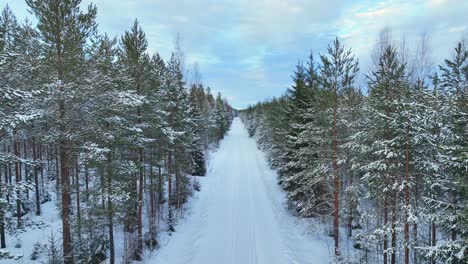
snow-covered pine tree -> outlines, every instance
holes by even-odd
[[[83,117],[82,121],[87,130],[86,136],[83,143],[80,157],[84,165],[85,195],[85,201],[88,209],[84,213],[82,223],[84,232],[80,235],[81,247],[81,253],[87,261],[102,261],[105,256],[105,249],[109,249],[111,263],[115,263],[114,225],[122,223],[116,219],[123,219],[128,205],[132,203],[127,196],[128,188],[138,171],[132,156],[127,154],[134,141],[134,125],[128,113],[133,113],[139,107],[143,105],[144,97],[137,95],[133,89],[128,85],[129,80],[121,64],[116,63],[118,50],[116,46],[117,40],[104,35],[98,38],[92,48],[90,56],[90,78],[92,85],[91,94],[87,94],[87,106],[82,108]],[[93,180],[89,179],[88,167],[95,168],[97,179]],[[95,235],[101,233],[100,237]]]
[[[380,55],[378,66],[369,77],[370,94],[366,108],[366,114],[369,118],[363,129],[355,135],[354,149],[361,152],[362,161],[358,162],[352,165],[366,173],[362,176],[362,181],[367,181],[369,186],[369,195],[375,198],[378,207],[382,209],[382,224],[377,224],[381,221],[376,218],[376,230],[368,235],[378,237],[383,244],[382,250],[384,263],[389,260],[389,252],[391,256],[391,263],[396,263],[397,242],[397,228],[399,213],[399,206],[400,198],[398,194],[405,187],[405,180],[400,176],[404,174],[404,163],[405,157],[404,148],[407,143],[406,130],[409,121],[406,116],[400,114],[405,110],[405,99],[408,95],[408,83],[404,65],[398,58],[396,49],[389,44]],[[391,235],[391,245],[389,246],[389,235]]]
[[[16,17],[13,13],[11,9],[8,4],[3,8],[0,17],[0,50],[2,53],[6,51],[11,50],[14,46],[15,39],[18,39],[17,35],[19,28],[19,24]]]
[[[65,263],[73,263],[73,252],[71,234],[71,196],[70,175],[72,166],[74,130],[71,130],[74,116],[79,111],[73,108],[75,98],[74,94],[78,91],[80,81],[86,81],[82,79],[84,60],[83,53],[87,39],[95,29],[96,25],[95,19],[96,15],[96,7],[90,4],[85,12],[80,10],[80,0],[53,1],[47,0],[26,0],[27,4],[38,21],[38,27],[43,45],[42,46],[45,57],[45,66],[44,76],[47,76],[46,84],[49,91],[48,97],[45,101],[49,106],[45,108],[47,113],[48,123],[54,130],[56,134],[54,136],[59,149],[60,165],[62,220],[63,251]],[[59,107],[53,107],[54,104]]]
[[[167,64],[167,69],[165,78],[166,84],[161,92],[162,102],[162,108],[165,113],[165,121],[168,125],[165,133],[168,139],[167,152],[167,159],[168,195],[168,216],[169,228],[173,230],[174,218],[172,207],[175,205],[177,209],[181,212],[181,205],[184,203],[187,196],[186,191],[187,181],[185,168],[190,165],[190,156],[188,152],[190,141],[190,137],[188,134],[188,127],[189,123],[188,114],[189,109],[188,96],[184,86],[183,76],[181,70],[180,62],[173,52],[170,60]]]
[[[0,15],[0,29],[2,33],[2,46],[0,52],[0,161],[0,176],[0,187],[1,191],[0,198],[1,209],[0,218],[0,242],[1,248],[6,248],[6,229],[11,234],[17,234],[23,232],[26,225],[31,223],[25,223],[22,216],[33,210],[32,205],[29,201],[29,192],[35,189],[35,204],[36,214],[40,214],[39,187],[36,169],[38,165],[36,158],[28,156],[29,142],[32,135],[29,131],[34,123],[40,116],[39,112],[34,108],[33,101],[42,91],[35,84],[38,80],[37,74],[38,52],[37,33],[27,21],[20,25],[7,5]],[[29,172],[31,168],[35,177],[33,181]],[[11,179],[14,171],[15,181]]]
[[[452,60],[445,60],[445,65],[440,66],[441,73],[441,85],[447,92],[447,105],[449,113],[443,128],[444,138],[446,139],[441,156],[442,162],[450,177],[444,186],[447,188],[446,192],[448,196],[442,198],[435,204],[444,208],[444,215],[439,221],[445,231],[450,233],[450,239],[441,244],[438,243],[434,253],[438,258],[455,263],[463,263],[467,260],[466,252],[468,248],[466,227],[466,174],[468,170],[468,144],[466,139],[468,134],[468,49],[466,45],[466,41],[461,40],[456,46],[454,56]]]
[[[134,231],[133,226],[136,221],[137,227],[137,236],[135,242],[133,257],[134,260],[142,260],[143,242],[143,221],[142,217],[143,209],[144,175],[144,149],[146,140],[144,131],[147,127],[146,120],[143,119],[143,106],[137,106],[135,113],[132,113],[129,119],[134,125],[133,132],[134,130],[133,154],[135,163],[139,169],[134,180],[133,190],[131,192],[136,199],[135,205],[130,210],[126,222],[128,234],[130,237]],[[146,50],[148,45],[146,36],[136,19],[130,30],[125,32],[121,40],[121,61],[124,66],[129,79],[129,87],[138,95],[145,95],[145,67],[148,62]]]
[[[340,170],[340,165],[344,158],[341,152],[343,136],[338,119],[339,119],[340,98],[343,90],[352,88],[355,77],[358,71],[358,61],[355,59],[350,50],[346,51],[340,42],[337,37],[333,43],[333,45],[329,45],[327,50],[329,54],[321,56],[321,79],[324,90],[330,90],[332,97],[332,131],[332,145],[333,149],[332,153],[333,189],[333,228],[335,244],[335,255],[340,256],[339,241],[339,224],[341,181],[342,176]]]
[[[353,237],[353,230],[361,228],[359,221],[360,221],[360,202],[364,192],[365,192],[361,181],[360,182],[361,171],[352,167],[354,158],[360,159],[358,152],[348,148],[348,144],[352,143],[352,136],[360,131],[361,127],[361,119],[365,119],[363,105],[364,105],[365,97],[359,88],[353,87],[348,87],[342,90],[342,99],[340,112],[341,116],[339,120],[342,126],[342,130],[343,146],[342,151],[345,159],[341,165],[342,172],[346,177],[342,179],[342,184],[344,190],[343,194],[343,206],[341,211],[342,219],[347,222],[347,233],[348,237]]]
[[[466,80],[467,66],[466,41],[458,45],[453,58],[440,67],[441,76],[433,75],[433,84],[429,84],[430,64],[426,38],[419,44],[414,65],[409,64],[408,54],[403,43],[401,52],[397,52],[392,42],[390,28],[385,28],[379,36],[372,71],[368,77],[369,95],[363,95],[353,85],[340,91],[338,98],[337,119],[339,151],[340,185],[340,221],[347,220],[348,235],[353,238],[354,255],[343,256],[348,261],[398,263],[445,262],[466,263],[467,234],[466,183],[466,146]],[[333,171],[333,129],[334,91],[329,83],[323,82],[317,88],[317,95],[307,109],[308,122],[300,123],[304,128],[294,141],[285,140],[291,130],[294,119],[301,115],[300,111],[291,111],[292,98],[288,96],[259,103],[241,112],[241,116],[251,136],[255,137],[260,147],[266,151],[272,167],[280,169],[280,182],[284,183],[285,157],[295,144],[305,144],[293,154],[298,163],[288,165],[307,164],[300,173],[289,179],[295,186],[294,191],[286,190],[291,204],[305,216],[316,215],[322,200],[331,207],[333,187],[329,176]],[[318,193],[326,194],[321,198]],[[291,196],[301,197],[295,200]],[[353,228],[361,229],[352,232]]]
[[[192,173],[194,155],[198,164],[204,164],[204,150],[217,141],[221,135],[218,131],[226,132],[232,118],[232,109],[225,100],[218,100],[201,86],[196,89],[199,113],[191,112],[189,97],[183,82],[181,49],[177,49],[177,58],[167,65],[158,54],[150,57],[141,45],[144,36],[138,26],[124,35],[119,51],[116,47],[116,40],[96,32],[96,7],[90,4],[85,12],[80,10],[81,0],[54,1],[50,0],[27,0],[28,5],[38,21],[37,31],[29,21],[19,24],[7,7],[0,19],[0,174],[0,235],[1,247],[6,247],[6,231],[27,227],[22,215],[35,209],[37,215],[42,213],[41,204],[55,197],[47,193],[54,179],[63,218],[62,247],[65,263],[86,263],[101,262],[109,250],[111,263],[115,263],[114,228],[122,223],[127,231],[130,224],[133,230],[138,228],[138,237],[132,237],[125,246],[131,250],[126,255],[131,258],[138,257],[142,250],[142,236],[150,249],[156,248],[157,217],[162,218],[165,199],[164,175],[170,171],[170,179],[175,178],[175,187],[170,193],[170,208],[176,206],[182,213],[182,206],[191,190],[186,173]],[[221,128],[214,124],[217,101],[224,111],[218,113],[227,121]],[[148,236],[143,236],[142,208],[148,208]],[[143,207],[143,200],[148,201],[147,206]],[[169,123],[171,115],[175,119]],[[168,155],[172,161],[166,162]]]

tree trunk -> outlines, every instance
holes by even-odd
[[[156,215],[155,196],[155,192],[154,177],[153,166],[150,166],[150,214],[149,212],[150,217],[149,221],[150,229],[150,241],[152,241],[152,239],[155,234],[155,223]]]
[[[436,246],[437,239],[436,234],[436,226],[433,220],[432,224],[431,229],[432,236],[431,234],[431,246],[434,247]],[[436,260],[434,256],[432,256],[431,259],[431,264],[436,264]]]
[[[139,162],[140,166],[139,173],[139,180],[138,207],[138,218],[137,229],[138,239],[135,260],[142,260],[143,243],[142,222],[143,200],[143,191],[144,173],[143,154],[143,150],[144,149],[140,148],[139,153]]]
[[[63,247],[64,260],[65,264],[69,264],[73,263],[72,245],[71,234],[70,220],[71,204],[70,183],[69,166],[69,160],[70,150],[69,143],[65,140],[61,140],[60,145],[60,167],[61,177],[62,193],[61,197],[62,207],[62,225]]]
[[[173,226],[172,225],[172,209],[171,205],[172,195],[172,173],[171,169],[172,165],[172,152],[169,152],[168,161],[168,218],[170,226]],[[173,227],[169,227],[171,228]]]
[[[59,158],[60,154],[59,148],[55,148],[56,157],[55,161],[56,177],[56,189],[59,190],[61,182],[60,170],[60,166],[61,166]]]
[[[333,169],[334,173],[333,178],[333,183],[334,215],[334,219],[333,223],[335,246],[335,255],[338,256],[340,255],[339,248],[339,200],[340,182],[338,174],[338,164],[337,160],[338,156],[337,141],[337,107],[338,109],[337,102],[337,89],[335,86],[334,92],[335,90],[334,96],[333,119]],[[336,82],[335,85],[336,87]]]
[[[6,248],[6,240],[5,227],[4,210],[0,210],[0,248]]]
[[[112,163],[112,153],[113,152],[109,151],[107,159],[107,170],[108,174],[107,181],[107,198],[108,222],[109,242],[110,260],[109,264],[114,264],[115,262],[115,248],[114,244],[113,223],[113,205],[111,195],[112,197],[112,180],[113,176]]]
[[[351,191],[348,195],[348,199],[349,205],[348,203],[349,208],[348,227],[348,237],[352,238],[352,226],[354,210],[354,196],[352,192],[353,186],[353,174],[354,173],[350,172],[349,177],[349,186],[351,190]]]
[[[388,207],[387,194],[384,194],[384,209],[383,207],[384,213],[384,225],[385,229],[383,241],[383,249],[384,253],[383,258],[383,263],[386,264],[388,263],[388,251],[387,253],[388,247],[388,236],[387,232],[388,218]]]
[[[35,199],[36,215],[40,216],[39,215],[41,214],[40,197],[39,187],[38,170],[38,165],[36,164],[37,160],[36,146],[36,142],[35,137],[32,137],[32,157],[35,163],[33,169],[34,176],[35,192]]]
[[[414,179],[415,183],[414,197],[415,195],[414,203],[414,213],[417,220],[418,218],[418,207],[419,193],[419,189],[418,178],[416,174]],[[413,238],[414,242],[413,247],[415,248],[419,246],[418,241],[418,224],[416,220],[413,225]],[[413,251],[414,260],[413,262],[414,264],[418,264],[418,251],[414,250]]]
[[[87,203],[89,200],[89,172],[88,165],[86,162],[85,167],[85,187],[86,195],[85,193]]]
[[[40,162],[41,162],[39,169],[40,169],[41,179],[41,184],[42,190],[46,189],[44,187],[44,166],[42,162],[43,161],[42,156],[43,154],[42,153],[43,149],[42,144],[39,144],[39,157],[38,157]]]
[[[407,128],[406,131],[405,164],[405,187],[404,191],[405,195],[405,214],[404,237],[404,262],[405,264],[409,264],[409,253],[410,255],[409,248],[409,216],[410,196],[410,192],[409,187],[410,183],[409,166],[410,157],[409,156],[409,128]]]
[[[60,181],[62,189],[61,201],[62,203],[62,229],[63,247],[64,263],[69,264],[73,263],[72,244],[71,234],[70,219],[71,207],[70,172],[70,150],[71,152],[70,143],[65,139],[61,139],[59,146],[60,168]],[[64,101],[60,99],[59,106],[60,116],[60,120],[65,119],[65,110]],[[60,129],[63,137],[66,132],[65,127],[61,124]],[[63,90],[63,84],[60,89]],[[57,172],[57,183],[58,181],[58,174]]]
[[[391,260],[391,264],[396,264],[396,239],[397,241],[396,230],[397,212],[398,196],[398,192],[395,192],[394,197],[392,212],[392,230],[391,228],[392,235],[392,239],[391,243],[392,249]]]
[[[77,215],[77,224],[78,222],[77,229],[77,234],[80,239],[81,239],[81,226],[82,222],[81,211],[80,192],[80,183],[79,179],[80,167],[78,159],[77,161],[75,174],[76,182],[76,187],[75,185],[76,191],[76,195]]]
[[[29,169],[27,165],[25,165],[24,168],[24,180],[25,182],[29,182]],[[27,150],[27,142],[25,139],[23,142],[23,157],[26,161],[28,153]],[[29,200],[29,190],[27,187],[25,191],[26,197],[26,199]]]
[[[6,185],[8,182],[8,164],[6,163],[4,163],[4,181]],[[6,143],[5,145],[4,143],[3,150],[5,153],[9,153],[9,148],[7,151]]]
[[[5,225],[5,212],[4,208],[0,208],[0,248],[6,248],[6,244]],[[3,198],[3,185],[0,184],[0,194],[0,198]],[[5,164],[4,168],[5,178],[5,182],[7,179],[6,175],[7,173],[7,167]],[[1,184],[1,174],[0,176],[0,182]]]
[[[456,228],[452,227],[451,234],[451,239],[452,241],[456,241],[457,237],[457,233]],[[456,209],[457,202],[456,195],[453,191],[452,193],[452,197],[453,195],[452,200],[453,205]],[[455,214],[457,213],[455,212],[454,212]]]
[[[14,153],[16,161],[15,164],[15,181],[17,185],[19,185],[21,181],[21,170],[19,158],[20,158],[19,143],[15,137],[14,142]],[[17,225],[18,229],[21,225],[21,201],[20,199],[21,195],[19,189],[16,192],[17,197],[16,202]],[[15,131],[14,133],[14,137],[16,135]]]
[[[164,181],[163,177],[162,170],[161,166],[158,166],[158,206],[159,210],[157,211],[161,212],[160,207],[161,204],[164,200]]]
[[[11,166],[11,162],[8,162],[8,164],[5,164],[5,183],[12,183],[12,177]],[[10,202],[10,197],[8,193],[7,192],[6,198],[8,203]],[[6,153],[11,153],[10,151],[10,149],[11,151],[9,143],[6,151],[8,152]]]
[[[175,177],[176,193],[176,203],[177,213],[178,217],[181,217],[181,209],[180,202],[181,204],[180,197],[181,197],[180,190],[180,174],[178,168],[177,168],[175,173]]]

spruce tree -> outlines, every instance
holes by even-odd
[[[296,193],[298,181],[295,179],[304,169],[304,163],[299,162],[298,150],[300,149],[302,145],[298,143],[297,137],[304,129],[304,115],[309,107],[310,101],[310,91],[306,85],[307,79],[306,70],[301,61],[296,66],[296,70],[293,77],[294,84],[291,87],[287,92],[290,99],[288,102],[287,115],[290,122],[287,133],[284,138],[287,142],[285,151],[282,157],[284,165],[278,169],[281,176],[281,181],[285,190],[293,194],[290,198],[293,201],[301,200],[302,193]]]
[[[192,163],[192,169],[191,174],[200,176],[204,176],[206,173],[206,169],[204,152],[203,135],[204,130],[203,126],[202,105],[203,101],[199,94],[200,88],[203,89],[202,87],[198,87],[194,83],[190,90],[190,121],[191,119],[190,129],[194,134],[192,137],[191,147]]]
[[[214,126],[216,129],[216,133],[215,131],[216,137],[216,141],[221,141],[219,140],[223,139],[224,135],[227,131],[228,127],[228,121],[226,118],[226,111],[225,106],[220,94],[219,92],[216,98],[215,117],[214,122]]]

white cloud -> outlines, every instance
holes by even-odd
[[[429,1],[409,1],[399,0],[397,1],[382,1],[374,3],[367,1],[361,2],[344,11],[340,18],[337,19],[335,25],[336,34],[344,39],[347,46],[352,48],[355,53],[365,65],[360,69],[367,70],[366,64],[370,59],[370,52],[372,49],[379,31],[386,26],[392,27],[394,40],[398,41],[404,38],[409,45],[410,51],[413,50],[419,38],[422,33],[428,33],[432,40],[435,63],[440,63],[442,59],[447,57],[458,38],[458,34],[466,29],[466,21],[462,23],[464,15],[460,10],[468,10],[468,2],[464,1],[437,0]]]
[[[346,46],[353,50],[362,63],[361,69],[365,70],[378,31],[385,26],[391,26],[396,39],[404,36],[409,44],[414,43],[421,33],[426,32],[431,36],[435,62],[439,63],[449,55],[460,35],[467,30],[466,11],[468,7],[468,1],[464,0],[363,0],[353,1],[331,0],[204,0],[197,1],[187,0],[124,0],[120,1],[106,0],[83,0],[83,5],[93,2],[98,6],[98,20],[101,30],[113,35],[120,35],[132,25],[134,19],[138,18],[147,35],[149,44],[149,53],[159,52],[166,60],[173,49],[173,40],[177,31],[183,35],[182,47],[185,52],[187,64],[199,62],[206,84],[222,90],[234,100],[236,106],[241,107],[250,102],[282,93],[290,82],[290,76],[298,59],[305,59],[311,48],[316,52],[323,51],[334,36],[343,38]],[[6,0],[19,15],[26,16],[24,1]]]

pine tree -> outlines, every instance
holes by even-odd
[[[108,250],[110,263],[116,262],[114,230],[117,225],[123,224],[126,235],[124,256],[126,261],[143,258],[143,240],[151,250],[157,248],[158,217],[162,220],[166,204],[172,230],[177,216],[181,218],[183,205],[192,191],[188,174],[205,174],[205,151],[225,135],[232,120],[233,110],[226,100],[217,99],[199,83],[189,95],[186,89],[183,72],[183,54],[180,45],[176,45],[176,52],[167,64],[158,54],[151,56],[146,52],[147,40],[137,21],[130,30],[125,32],[117,48],[117,40],[96,32],[96,7],[90,4],[85,11],[80,11],[81,0],[28,0],[27,3],[38,22],[37,29],[27,20],[21,25],[7,6],[0,17],[0,176],[0,246],[6,247],[6,229],[18,233],[28,229],[25,215],[34,209],[37,215],[42,214],[41,203],[52,199],[47,190],[54,184],[61,201],[63,259],[57,256],[56,240],[54,245],[52,262],[77,263],[99,263],[106,259]],[[143,233],[143,201],[148,201],[148,233]],[[223,123],[215,123],[215,113]],[[164,205],[166,192],[170,201]],[[178,215],[172,214],[173,208],[177,209]]]
[[[124,97],[126,91],[119,91],[120,83],[124,82],[120,76],[126,76],[119,74],[119,69],[115,63],[117,55],[116,40],[104,35],[97,40],[93,50],[91,58],[93,73],[90,78],[95,86],[93,97],[95,99],[90,102],[92,106],[88,114],[90,131],[88,131],[84,151],[85,156],[84,161],[87,165],[94,165],[99,169],[100,179],[100,185],[96,186],[97,190],[87,190],[87,197],[86,202],[98,208],[102,206],[104,210],[96,210],[95,216],[98,217],[103,224],[102,228],[107,228],[107,232],[100,238],[87,240],[86,242],[94,242],[89,247],[91,252],[86,252],[86,256],[94,256],[98,250],[92,246],[98,247],[104,243],[107,237],[109,243],[110,263],[115,263],[114,219],[119,211],[113,201],[117,196],[114,190],[115,181],[119,179],[118,177],[119,172],[116,168],[115,160],[117,155],[118,145],[126,142],[125,138],[126,124],[125,115],[128,108],[133,109],[135,102],[138,106],[138,98],[132,100],[131,93]],[[99,224],[96,230],[89,227],[87,228],[94,234],[99,232]],[[103,196],[97,196],[103,199],[93,199],[95,191]]]
[[[146,37],[137,20],[136,19],[130,31],[126,31],[123,36],[122,39],[121,59],[126,68],[127,73],[130,79],[129,85],[133,88],[137,95],[142,95],[144,92],[144,72],[147,43]],[[143,127],[144,121],[142,118],[142,107],[137,107],[136,114],[131,118],[135,125],[136,138],[135,147],[136,156],[135,163],[140,168],[133,184],[136,192],[138,189],[137,201],[138,199],[136,218],[132,217],[135,214],[131,212],[127,221],[127,228],[130,233],[134,233],[132,226],[136,219],[137,225],[137,243],[134,254],[134,260],[142,260],[143,242],[143,225],[142,214],[143,208],[144,164],[144,142]]]
[[[442,73],[441,78],[441,86],[447,90],[448,98],[449,115],[445,125],[448,131],[452,136],[448,143],[446,142],[445,151],[441,157],[442,161],[451,177],[446,184],[449,195],[448,200],[442,200],[446,205],[445,216],[442,220],[442,224],[450,231],[451,240],[441,247],[441,254],[443,259],[447,261],[452,261],[456,263],[462,263],[466,258],[463,253],[466,249],[467,245],[466,233],[462,228],[466,222],[466,217],[464,214],[466,209],[462,202],[466,193],[466,172],[468,169],[467,159],[468,155],[468,148],[466,143],[468,123],[468,105],[467,101],[468,95],[468,50],[466,47],[466,43],[462,41],[457,44],[453,60],[446,60],[445,65],[439,67]]]
[[[466,41],[457,45],[454,58],[440,66],[440,74],[431,74],[427,37],[418,46],[415,63],[411,64],[403,43],[398,53],[392,42],[390,29],[386,28],[380,34],[373,60],[375,64],[368,76],[369,95],[364,95],[351,83],[358,67],[354,60],[346,67],[332,67],[344,63],[345,59],[333,59],[340,49],[331,47],[331,56],[322,56],[319,73],[309,70],[306,75],[306,85],[311,89],[309,103],[303,108],[295,108],[294,89],[285,96],[256,104],[241,112],[241,117],[249,132],[257,141],[261,149],[265,151],[272,167],[277,168],[280,174],[279,182],[285,187],[290,205],[304,216],[327,216],[334,212],[334,237],[341,221],[347,221],[348,237],[352,239],[354,248],[353,254],[338,257],[344,261],[399,263],[441,262],[466,263],[467,236],[466,181],[466,143],[467,132],[466,96],[467,62]],[[343,80],[352,80],[348,82],[335,81],[341,70],[350,74],[343,74]],[[318,85],[309,86],[313,79],[321,80]]]
[[[361,174],[360,170],[353,167],[353,159],[360,159],[359,152],[349,148],[349,144],[353,144],[352,136],[359,132],[361,128],[362,119],[365,119],[363,104],[364,106],[365,97],[359,88],[353,87],[347,87],[342,92],[341,114],[340,121],[342,125],[342,138],[343,154],[345,161],[343,161],[341,165],[343,173],[345,173],[347,177],[343,181],[345,187],[343,195],[343,206],[347,206],[346,210],[342,210],[343,214],[342,219],[347,221],[348,237],[353,237],[353,229],[360,229],[360,217],[361,213],[359,209],[364,191],[360,180]]]
[[[364,130],[359,132],[354,136],[356,140],[355,150],[361,150],[361,155],[365,159],[353,165],[364,172],[362,180],[369,181],[371,196],[378,197],[383,211],[383,223],[378,232],[382,234],[383,248],[383,257],[385,264],[388,259],[388,252],[391,252],[391,262],[396,263],[396,227],[398,214],[399,190],[405,184],[400,175],[404,164],[400,158],[406,156],[402,151],[406,143],[405,131],[408,124],[408,118],[401,114],[405,105],[404,98],[408,97],[408,87],[405,66],[398,59],[396,50],[390,44],[384,50],[380,57],[378,67],[369,77],[370,94],[366,114],[369,118]],[[388,233],[391,229],[391,247],[388,246]]]
[[[31,9],[32,13],[37,17],[39,30],[44,44],[44,51],[49,72],[51,73],[49,81],[53,90],[51,101],[57,102],[58,112],[50,109],[50,114],[55,117],[58,123],[52,125],[58,128],[57,134],[60,157],[60,173],[62,193],[63,249],[65,263],[73,263],[70,218],[71,204],[70,171],[72,156],[72,144],[69,140],[70,136],[69,115],[73,110],[70,106],[70,97],[65,95],[70,95],[78,88],[74,85],[79,79],[80,67],[83,62],[82,52],[88,37],[95,29],[96,8],[90,4],[86,13],[82,12],[79,7],[81,0],[56,1],[50,0],[27,0],[26,2]]]
[[[333,205],[334,209],[333,218],[334,218],[333,225],[335,245],[335,255],[340,256],[339,247],[339,233],[340,191],[341,179],[339,164],[343,158],[338,156],[343,156],[339,151],[341,141],[339,133],[342,133],[338,123],[339,115],[338,117],[340,95],[342,94],[344,89],[348,89],[352,86],[358,70],[358,63],[352,54],[351,50],[345,51],[338,39],[335,39],[333,46],[328,46],[328,56],[321,56],[322,65],[321,70],[321,75],[324,89],[330,89],[333,96],[333,104],[332,108],[333,116],[332,140],[333,152],[332,162],[333,172]]]
[[[1,193],[0,197],[2,210],[0,217],[0,233],[1,249],[6,247],[5,229],[16,229],[15,233],[20,232],[25,224],[23,217],[30,209],[27,201],[29,190],[35,188],[36,192],[36,209],[38,202],[38,184],[33,184],[28,174],[29,167],[37,166],[37,161],[29,158],[26,154],[29,134],[27,131],[35,120],[40,116],[32,104],[34,100],[41,91],[35,84],[37,80],[37,42],[33,40],[36,36],[36,32],[27,21],[21,26],[7,5],[0,17],[0,26],[3,38],[2,50],[0,52],[0,105],[0,143],[4,146],[0,153],[0,164],[4,174],[4,182],[0,182]],[[16,228],[11,228],[12,221],[8,221],[12,216],[16,217]],[[14,165],[15,183],[11,179],[12,174],[10,169]]]
[[[2,11],[0,17],[0,52],[11,50],[10,51],[14,48],[14,42],[18,40],[18,36],[17,34],[20,26],[16,18],[8,4],[7,4]]]

